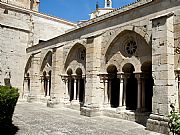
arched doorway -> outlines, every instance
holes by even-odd
[[[152,104],[153,88],[154,82],[152,76],[152,63],[150,62],[146,62],[142,64],[141,69],[143,78],[142,81],[142,87],[143,91],[142,89],[143,94],[141,95],[144,95],[143,99],[144,103],[142,103],[144,108],[144,112],[145,111],[151,112],[152,110]]]
[[[47,75],[46,71],[43,72],[43,76],[44,90],[45,96],[47,96],[48,90],[48,80],[46,75]]]
[[[52,53],[50,50],[45,56],[41,64],[41,66],[40,70],[42,77],[41,75],[42,79],[41,81],[42,85],[42,91],[43,91],[45,96],[50,96],[51,92],[51,83],[52,77],[51,79],[52,75]]]
[[[133,65],[129,63],[128,63],[124,65],[122,69],[123,73],[124,71],[125,80],[124,85],[127,85],[123,87],[127,88],[126,89],[126,109],[129,110],[135,110],[137,107],[137,79],[135,78],[135,74],[133,73],[135,70]]]
[[[117,78],[117,70],[116,66],[112,65],[110,65],[110,67],[109,65],[107,69],[108,77],[108,97],[110,101],[111,107],[115,108],[118,107],[119,107],[119,98],[120,84],[119,86],[120,82],[119,78]]]
[[[74,78],[72,76],[73,72],[72,69],[68,69],[67,71],[68,79],[68,90],[69,100],[72,101],[74,97]]]
[[[83,77],[82,76],[82,69],[81,68],[77,68],[76,72],[77,78],[76,84],[77,82],[76,87],[77,92],[76,99],[79,99],[79,102],[83,103],[84,101],[85,89],[85,85],[84,81],[85,81]]]

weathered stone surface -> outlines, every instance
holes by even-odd
[[[95,135],[93,134],[100,135],[134,135],[161,135],[161,134],[145,130],[145,127],[136,123],[109,117],[101,116],[94,117],[90,119],[90,118],[79,115],[79,112],[77,111],[66,108],[48,108],[44,105],[46,104],[28,103],[18,103],[16,107],[15,112],[13,118],[13,124],[19,128],[18,132],[15,134],[20,135],[37,135],[41,134],[50,135],[77,135],[81,134],[86,135]]]

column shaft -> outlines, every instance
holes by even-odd
[[[76,84],[77,82],[75,78],[74,80],[74,99],[72,100],[77,100],[77,95]]]
[[[124,82],[122,78],[120,78],[120,86],[119,99],[119,106],[123,106],[123,95],[124,91],[123,84]]]
[[[140,76],[140,74],[137,74],[136,76],[138,83],[138,87],[137,100],[137,110],[140,110],[142,106],[142,82]]]

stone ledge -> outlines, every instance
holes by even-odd
[[[146,129],[152,131],[161,133],[165,134],[169,134],[168,119],[167,117],[163,116],[162,116],[151,114],[149,119],[147,121]]]
[[[95,108],[85,107],[81,107],[80,115],[86,116],[89,117],[100,116],[101,114],[100,110],[98,109],[100,108]]]

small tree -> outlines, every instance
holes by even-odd
[[[0,124],[1,126],[4,125],[12,124],[12,117],[14,112],[14,108],[15,108],[19,95],[18,90],[19,89],[11,87],[7,86],[0,86]]]
[[[179,113],[175,111],[175,108],[173,104],[170,105],[170,106],[172,110],[171,111],[169,117],[168,115],[169,119],[168,125],[170,129],[170,132],[174,133],[173,134],[173,135],[177,134],[175,135],[180,135],[180,114]]]

